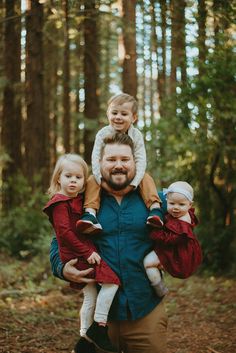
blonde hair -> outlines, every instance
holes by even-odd
[[[120,94],[115,95],[110,98],[108,102],[108,109],[110,105],[114,103],[118,104],[122,105],[120,104],[128,103],[132,103],[132,105],[131,109],[133,114],[137,114],[138,106],[138,104],[135,98],[132,96],[128,94],[124,93],[120,93]]]
[[[51,179],[50,185],[48,190],[48,194],[52,197],[53,196],[58,192],[60,191],[60,184],[59,186],[58,180],[64,167],[66,162],[76,163],[77,164],[82,167],[83,172],[85,181],[84,186],[80,193],[84,191],[87,178],[88,178],[88,167],[86,162],[80,156],[76,154],[69,153],[63,155],[59,157],[56,163]]]

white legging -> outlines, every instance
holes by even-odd
[[[104,323],[106,323],[111,304],[113,300],[117,290],[119,286],[115,284],[102,284],[101,288],[98,294],[97,289],[95,283],[91,283],[86,285],[83,289],[84,298],[82,306],[80,312],[80,335],[84,336],[88,328],[89,328],[93,321]]]
[[[158,284],[161,280],[161,273],[157,266],[160,264],[159,258],[158,258],[157,254],[153,251],[150,252],[150,253],[145,256],[143,263],[148,277],[150,281],[152,286],[154,286]]]

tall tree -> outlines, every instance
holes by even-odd
[[[177,70],[179,70],[181,77],[180,81],[183,83],[186,82],[187,73],[186,70],[187,65],[186,64],[186,56],[185,33],[185,0],[177,1],[179,0],[171,0],[170,4],[171,16],[171,93],[174,94],[176,93]]]
[[[47,124],[44,107],[44,97],[43,76],[44,72],[43,53],[43,4],[38,0],[30,0],[27,2],[26,21],[26,103],[27,113],[25,137],[26,174],[32,186],[34,186],[35,176],[39,174],[43,177],[43,181],[47,186],[48,182],[48,178],[47,173],[49,169],[48,138]]]
[[[58,96],[57,90],[60,83],[58,72],[61,69],[63,58],[61,47],[64,39],[63,25],[61,30],[57,28],[58,18],[56,4],[56,0],[51,0],[45,11],[44,24],[44,39],[43,43],[44,45],[43,49],[44,53],[44,71],[45,75],[44,86],[44,99],[45,113],[48,121],[49,137],[49,141],[50,169],[52,170],[56,162],[57,156],[57,144],[59,136],[58,101],[62,101]]]
[[[158,25],[156,11],[156,6],[155,8],[156,0],[151,0],[151,5],[152,27],[152,45],[157,57],[156,63],[157,67],[157,82],[158,104],[158,109],[161,116],[163,115],[162,107],[166,94],[166,25],[167,27],[166,20],[166,13],[167,11],[166,0],[160,0],[161,13],[160,17],[161,29],[161,39],[159,43],[157,33],[158,29]],[[159,58],[158,51],[159,46],[161,49],[161,58]]]
[[[69,28],[69,7],[68,0],[63,0],[63,5],[65,17],[65,28],[64,33],[65,39],[64,52],[63,75],[63,140],[65,152],[69,152],[71,143],[70,138],[71,140],[71,132],[70,109],[70,51]]]
[[[85,107],[84,112],[85,118],[84,141],[84,157],[87,162],[90,163],[94,137],[94,131],[98,122],[99,110],[98,85],[98,65],[99,61],[98,48],[99,45],[98,40],[98,31],[97,27],[98,13],[95,0],[86,0],[85,3],[84,36],[84,79],[85,101]]]
[[[136,0],[130,0],[128,1],[122,0],[123,18],[123,38],[124,50],[123,73],[122,77],[123,85],[123,91],[135,97],[136,97],[137,93],[137,84],[136,61],[136,22],[135,18]]]
[[[20,8],[22,3],[18,0],[12,0],[5,3],[6,9],[5,16],[4,47],[4,65],[6,81],[4,89],[3,105],[2,124],[2,129],[1,133],[2,137],[2,143],[5,150],[9,157],[9,161],[3,170],[3,183],[9,182],[10,178],[14,177],[16,173],[21,167],[21,97],[20,92],[21,70],[21,46],[20,42],[21,38],[21,21],[20,16],[21,12]],[[6,190],[3,199],[3,207],[8,210],[14,202],[14,197],[10,185]]]
[[[4,53],[4,27],[5,29],[4,23],[5,22],[1,21],[0,26],[0,53]],[[5,18],[5,1],[1,0],[0,1],[0,16],[2,19]],[[4,64],[3,55],[1,55],[0,58],[0,77],[4,77]],[[2,101],[3,91],[3,86],[2,88],[0,84],[0,101]]]
[[[161,58],[162,58],[161,62],[162,62],[160,71],[158,74],[158,88],[160,99],[160,113],[162,116],[162,107],[161,105],[164,100],[166,97],[166,93],[167,89],[166,84],[166,44],[167,46],[166,40],[167,20],[167,14],[166,16],[167,11],[167,7],[166,0],[160,0],[161,12],[161,54],[162,52]]]
[[[205,203],[205,196],[208,189],[210,187],[209,182],[209,178],[207,170],[209,170],[208,163],[209,154],[208,147],[208,130],[207,107],[206,107],[208,98],[207,97],[207,88],[205,84],[206,66],[205,64],[206,60],[207,47],[206,46],[206,29],[207,13],[206,4],[205,0],[198,0],[198,11],[197,18],[198,30],[197,45],[199,54],[198,59],[198,76],[199,90],[197,95],[201,98],[197,101],[198,111],[197,120],[199,124],[199,129],[197,129],[196,138],[197,143],[198,147],[198,151],[196,155],[196,168],[199,172],[199,186],[200,184],[199,192],[197,198],[200,204]],[[210,210],[203,207],[200,207],[200,213],[201,219],[210,219]]]

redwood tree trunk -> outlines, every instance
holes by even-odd
[[[69,38],[69,25],[68,0],[64,0],[63,3],[64,10],[65,14],[65,45],[64,49],[63,80],[63,111],[64,109],[63,118],[63,139],[65,152],[69,152],[70,150],[71,142],[70,144],[71,132],[70,109],[70,55],[70,51],[69,47],[70,43]]]
[[[27,2],[28,6],[26,16],[26,97],[27,113],[26,128],[25,145],[26,167],[26,173],[32,186],[34,186],[34,177],[39,175],[43,176],[43,180],[47,185],[48,181],[45,176],[49,168],[48,164],[49,160],[48,155],[48,139],[46,125],[47,127],[44,108],[43,69],[44,71],[43,60],[43,5],[37,0],[31,0]]]
[[[12,0],[10,1],[6,1],[6,16],[4,38],[4,44],[5,48],[4,53],[4,65],[6,81],[6,84],[4,88],[3,103],[2,125],[2,129],[1,133],[2,137],[2,143],[5,151],[8,155],[10,159],[3,170],[3,183],[9,182],[11,178],[15,176],[16,172],[21,168],[21,99],[20,95],[21,67],[21,48],[20,41],[21,31],[20,8],[20,0]],[[14,202],[10,184],[3,196],[3,209],[9,209]],[[9,18],[14,17],[16,18],[9,19]]]
[[[99,61],[98,48],[97,17],[98,15],[95,4],[95,0],[86,0],[85,3],[85,14],[86,16],[84,22],[84,39],[85,43],[84,48],[84,71],[85,103],[85,108],[84,112],[85,118],[84,143],[84,157],[87,162],[90,163],[94,139],[94,131],[96,127],[96,121],[98,120],[99,112],[98,85],[98,65]]]
[[[172,37],[171,44],[171,94],[175,94],[176,89],[177,73],[177,69],[179,69],[181,73],[181,81],[183,84],[186,80],[187,75],[186,70],[186,59],[185,36],[185,0],[179,1],[175,0],[171,0],[171,39]]]
[[[123,73],[122,77],[123,87],[124,92],[136,97],[137,93],[137,84],[136,61],[136,28],[135,13],[136,1],[132,0],[126,1],[127,0],[122,0],[123,14],[123,34],[124,50]]]

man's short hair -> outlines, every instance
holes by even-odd
[[[103,141],[101,149],[101,158],[102,158],[104,151],[105,146],[108,145],[112,145],[116,144],[121,145],[125,145],[130,146],[133,155],[134,153],[134,145],[133,141],[129,135],[124,133],[119,133],[119,132],[110,135],[104,138]]]

